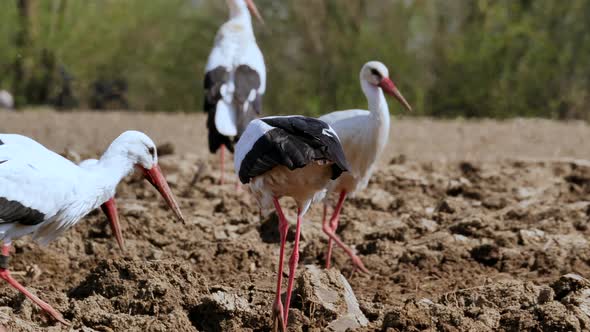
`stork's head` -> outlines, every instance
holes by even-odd
[[[156,147],[155,143],[146,135],[144,133],[137,131],[127,131],[122,134],[113,142],[113,146],[117,146],[120,153],[126,154],[126,157],[137,167],[148,170],[153,168],[158,162]]]
[[[133,165],[143,173],[145,177],[161,194],[168,204],[172,209],[180,221],[184,221],[181,211],[166,181],[158,164],[158,159],[156,146],[152,140],[146,135],[137,131],[127,131],[122,134],[114,141],[109,149],[114,148],[116,152],[123,154],[123,156],[133,163]]]
[[[407,110],[411,111],[412,109],[408,102],[405,99],[394,83],[389,77],[389,72],[387,68],[383,63],[376,61],[370,61],[365,64],[362,68],[360,74],[360,78],[370,84],[380,88],[387,94],[392,96],[396,98]]]
[[[225,0],[230,10],[230,15],[233,16],[249,11],[251,15],[255,16],[261,23],[265,23],[261,16],[256,6],[252,0]]]

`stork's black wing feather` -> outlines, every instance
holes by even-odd
[[[239,173],[240,180],[244,183],[248,183],[251,178],[261,175],[279,165],[283,165],[291,170],[304,167],[312,162],[319,161],[333,162],[332,167],[332,179],[338,178],[343,171],[347,171],[348,167],[341,144],[337,137],[326,123],[318,119],[296,116],[298,117],[276,117],[259,119],[274,128],[268,131],[257,140],[241,162]]]
[[[247,100],[252,90],[258,91],[259,87],[260,89],[261,81],[260,76],[258,72],[249,66],[245,65],[241,65],[236,68],[234,75],[234,80],[235,88],[234,97],[238,103],[242,104]],[[260,114],[260,110],[254,110],[259,114]]]
[[[235,104],[241,107],[247,102],[252,90],[255,90],[255,99],[249,102],[246,110],[240,109],[237,113],[238,138],[243,132],[249,123],[249,122],[258,117],[262,112],[262,96],[258,92],[261,85],[261,81],[259,73],[254,69],[247,65],[241,65],[236,68],[234,75],[235,91],[233,95]]]
[[[215,125],[215,114],[218,101],[222,98],[220,90],[222,85],[229,81],[229,73],[226,68],[222,66],[219,66],[205,74],[204,85],[205,92],[204,105],[204,111],[208,113],[207,123],[209,148],[211,153],[215,153],[221,145],[225,145],[233,153],[233,144],[230,138],[219,133]]]
[[[215,111],[217,103],[221,98],[220,88],[224,84],[228,82],[229,78],[229,73],[227,69],[223,66],[219,66],[214,69],[209,71],[205,74],[204,83],[205,94],[204,105],[204,111],[207,112]]]
[[[45,220],[45,215],[39,211],[25,206],[19,202],[6,199],[7,198],[0,197],[0,223],[10,223],[17,222],[21,224],[28,225],[37,225]]]
[[[337,135],[329,125],[323,121],[315,118],[299,116],[293,116],[289,117],[279,117],[263,118],[262,120],[274,127],[281,128],[285,130],[292,135],[299,137],[307,144],[317,150],[315,158],[328,160],[334,163],[334,175],[333,179],[337,178],[343,171],[347,171],[349,168],[343,149]]]

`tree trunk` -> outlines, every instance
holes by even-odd
[[[19,107],[25,103],[30,98],[28,89],[29,83],[33,77],[34,66],[35,62],[34,55],[34,46],[33,44],[35,32],[34,16],[35,8],[35,0],[16,0],[19,20],[18,19],[19,28],[15,40],[15,45],[18,51],[14,63],[14,78],[13,87],[15,99],[15,106]]]

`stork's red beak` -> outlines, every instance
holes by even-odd
[[[116,238],[116,240],[121,250],[125,250],[124,245],[122,234],[120,227],[119,220],[116,203],[113,197],[106,202],[101,205],[102,209],[110,223],[112,231]]]
[[[256,6],[253,1],[254,0],[246,0],[247,6],[252,15],[253,15],[263,24],[265,23],[258,10]]]
[[[412,108],[399,91],[391,79],[384,77],[379,84],[379,85],[383,90],[384,92],[396,98],[408,111],[412,111]]]
[[[185,221],[179,206],[174,197],[167,182],[164,177],[159,166],[160,165],[155,164],[152,168],[148,170],[142,168],[146,179],[158,190],[177,217],[180,221],[184,223]]]

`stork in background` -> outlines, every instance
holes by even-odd
[[[226,148],[233,153],[233,143],[242,133],[250,121],[258,117],[262,111],[262,99],[266,86],[266,69],[263,56],[256,42],[252,26],[251,13],[263,22],[253,0],[225,0],[230,10],[230,18],[218,31],[215,39],[214,46],[209,56],[205,71],[204,86],[205,92],[204,109],[208,114],[207,122],[209,149],[211,153],[216,153],[220,148],[221,170],[220,184],[224,182],[224,161]]]
[[[7,91],[5,90],[0,90],[0,109],[11,110],[15,109],[14,108],[14,99],[12,95]]]
[[[0,277],[26,296],[61,323],[67,324],[59,312],[30,292],[10,275],[8,268],[8,261],[12,240],[31,234],[42,246],[53,240],[75,224],[91,211],[114,198],[116,187],[122,178],[133,172],[136,168],[142,171],[147,180],[155,186],[180,220],[184,219],[177,203],[158,165],[156,147],[152,140],[144,134],[136,131],[127,131],[114,140],[99,161],[80,167],[29,138],[20,135],[0,134],[0,239],[3,243],[0,258]]]
[[[331,127],[324,122],[317,119],[300,116],[287,116],[285,117],[267,117],[255,120],[250,123],[237,143],[234,162],[235,170],[241,182],[249,186],[263,213],[267,215],[275,208],[279,217],[280,248],[279,265],[276,296],[273,306],[273,313],[274,330],[286,331],[291,296],[297,263],[299,258],[299,242],[302,219],[313,201],[321,199],[330,180],[338,178],[348,167],[338,136]],[[297,205],[297,220],[293,252],[289,261],[289,273],[286,297],[286,305],[283,309],[281,297],[285,243],[287,235],[288,223],[279,203],[279,199],[284,196],[293,197]]]
[[[332,248],[334,242],[343,249],[352,260],[355,268],[367,273],[368,271],[360,259],[336,234],[341,208],[347,195],[354,195],[357,191],[365,189],[374,170],[375,164],[383,151],[389,139],[390,117],[388,105],[384,93],[395,97],[407,110],[412,111],[411,107],[389,77],[389,71],[383,63],[376,61],[370,61],[363,66],[360,72],[360,82],[362,90],[367,98],[369,111],[357,109],[333,112],[320,117],[324,121],[334,128],[340,138],[345,154],[350,166],[350,170],[328,186],[328,193],[324,202],[322,229],[329,236],[326,258],[326,268],[330,267]],[[339,198],[329,222],[326,218],[327,210],[327,200],[330,193],[339,193]]]

